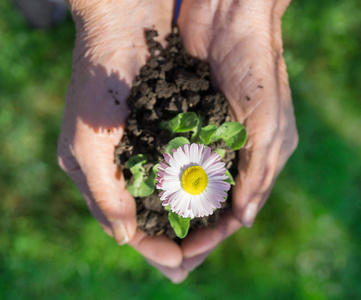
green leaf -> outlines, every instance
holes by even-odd
[[[147,196],[153,193],[155,189],[157,172],[159,172],[158,167],[161,164],[157,164],[153,166],[152,170],[149,175],[147,179],[144,180],[144,184],[148,186],[149,188],[149,192],[150,190],[152,191],[151,193],[146,195]],[[144,189],[143,194],[146,193]],[[146,196],[141,196],[144,197]]]
[[[192,112],[188,112],[186,113],[181,113],[169,121],[164,121],[160,123],[160,128],[163,129],[167,130],[173,133],[179,133],[184,132],[195,131],[197,128],[199,121],[199,120],[196,113]]]
[[[155,172],[158,165],[153,166],[152,172],[150,174],[146,179],[145,174],[145,170],[143,166],[147,161],[144,155],[140,154],[130,158],[127,162],[126,165],[130,170],[133,176],[129,182],[128,181],[127,187],[128,191],[135,197],[145,197],[150,195],[154,192],[156,180],[155,181],[156,176]]]
[[[221,148],[215,150],[215,152],[219,154],[221,159],[223,159],[225,155],[226,151],[225,149],[219,149]]]
[[[154,192],[154,186],[153,188],[148,185],[147,184],[146,182],[142,181],[140,183],[136,184],[132,183],[134,184],[127,185],[127,190],[135,197],[146,197],[150,195]]]
[[[177,149],[179,147],[184,145],[185,144],[190,144],[189,140],[187,138],[183,137],[177,137],[173,139],[169,142],[169,143],[167,147],[165,152],[171,154],[172,154],[172,149]]]
[[[156,173],[160,172],[158,168],[160,166],[159,162],[158,164],[155,164],[152,169],[152,171],[156,176]]]
[[[141,165],[145,164],[147,160],[147,159],[146,155],[140,154],[130,157],[129,159],[126,163],[126,167],[130,169],[131,168],[137,164],[142,163]]]
[[[217,126],[215,125],[208,125],[202,128],[201,127],[201,131],[199,137],[202,143],[206,145],[208,145],[211,141],[212,136],[217,129]]]
[[[193,135],[192,133],[191,139],[192,143],[196,141],[201,131],[202,122],[202,118],[200,117],[199,116],[199,121],[197,125],[193,130]]]
[[[171,211],[170,205],[166,205],[168,206],[164,206],[164,209],[169,212]]]
[[[233,149],[233,150],[237,150],[241,148],[245,143],[247,138],[247,134],[244,126],[241,124],[237,122],[228,122],[224,123],[216,130],[211,139],[213,141],[217,140],[222,139],[225,141],[227,147],[229,147]]]
[[[227,182],[232,185],[235,185],[235,181],[234,181],[233,177],[229,171],[230,170],[226,170],[225,175],[227,175],[229,178],[223,181]]]
[[[169,212],[168,217],[170,224],[172,227],[177,236],[178,237],[182,239],[187,235],[189,229],[190,223],[191,218],[183,218],[177,214],[173,212]]]

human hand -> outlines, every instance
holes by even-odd
[[[220,221],[215,229],[209,228],[200,229],[190,234],[182,243],[184,257],[183,267],[188,270],[192,270],[203,261],[208,254],[223,240],[242,226],[250,227],[259,211],[267,199],[278,175],[297,146],[298,139],[288,78],[282,54],[281,18],[290,0],[266,1],[262,0],[222,1],[183,0],[178,23],[185,48],[191,55],[207,61],[210,65],[213,83],[224,93],[229,102],[233,120],[245,125],[248,135],[248,139],[244,148],[240,150],[239,172],[233,192],[232,212],[227,213]]]
[[[122,1],[114,0],[103,3],[93,0],[70,0],[69,4],[77,29],[73,61],[73,72],[66,98],[66,103],[61,132],[58,145],[58,154],[59,164],[79,188],[90,210],[101,225],[105,232],[114,237],[119,244],[128,243],[174,282],[182,281],[188,273],[179,266],[182,260],[181,249],[176,243],[164,236],[150,238],[145,233],[136,231],[136,214],[135,201],[126,188],[122,173],[114,163],[114,150],[122,137],[128,110],[126,104],[134,78],[146,61],[148,53],[144,38],[144,28],[157,28],[159,35],[159,41],[163,43],[166,36],[170,33],[173,10],[173,1]]]

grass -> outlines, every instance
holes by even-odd
[[[285,56],[289,72],[300,138],[300,145],[281,174],[269,200],[252,229],[242,229],[218,247],[200,267],[182,284],[174,285],[146,263],[142,257],[128,246],[118,247],[111,238],[105,235],[89,213],[78,191],[56,164],[56,144],[60,126],[65,94],[71,72],[71,57],[75,31],[70,17],[60,26],[49,31],[30,30],[8,0],[0,3],[0,192],[0,299],[220,299],[361,299],[361,224],[361,142],[359,130],[361,126],[361,53],[359,49],[361,37],[359,12],[361,5],[358,1],[292,1],[284,17],[283,27],[284,33]]]

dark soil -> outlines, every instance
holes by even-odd
[[[129,180],[131,175],[130,171],[124,167],[126,162],[132,155],[143,154],[147,155],[149,163],[144,166],[148,172],[153,165],[163,160],[163,154],[169,142],[173,138],[169,132],[159,129],[158,124],[162,121],[171,119],[181,112],[195,112],[203,120],[202,127],[211,124],[220,125],[231,120],[228,114],[228,104],[224,95],[214,90],[210,82],[210,74],[208,65],[204,62],[189,56],[183,48],[177,27],[173,27],[172,33],[168,38],[168,47],[164,50],[162,45],[153,39],[158,33],[152,30],[146,31],[145,36],[149,49],[150,57],[148,62],[141,70],[134,82],[128,102],[130,113],[123,139],[116,149],[116,163],[122,166],[125,179]],[[159,191],[156,190],[151,196],[136,199],[138,228],[151,236],[165,234],[171,238],[177,239],[168,221],[168,212],[164,209],[158,196]],[[231,205],[231,192],[222,209],[215,211],[212,216],[192,220],[190,230],[201,227],[214,225],[220,214]],[[233,176],[235,177],[237,170],[237,159],[236,154],[232,149],[227,149],[226,154],[223,160]],[[211,145],[212,149],[221,148],[226,148],[223,143]],[[190,139],[191,133],[180,134]]]

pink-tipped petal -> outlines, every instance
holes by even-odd
[[[164,163],[165,162],[160,162],[160,167],[158,167],[158,169],[163,168],[164,170],[168,168],[170,166]]]
[[[169,161],[172,156],[170,154],[166,153],[164,154],[163,155],[163,156],[166,162],[169,164]]]

